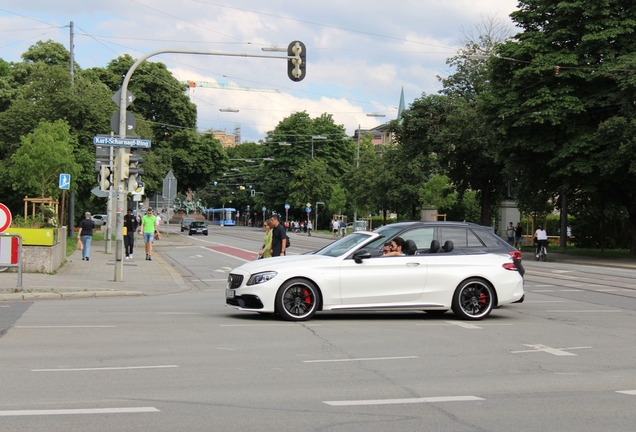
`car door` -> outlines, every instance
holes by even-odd
[[[425,261],[422,256],[391,256],[387,257],[375,257],[364,259],[361,263],[357,263],[352,259],[343,259],[340,270],[340,292],[343,305],[390,306],[394,304],[411,302],[422,296],[426,280],[427,272]]]

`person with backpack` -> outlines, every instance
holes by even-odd
[[[273,215],[268,221],[272,229],[271,255],[274,257],[285,256],[285,253],[287,245],[287,235],[284,226],[280,223],[277,215]]]

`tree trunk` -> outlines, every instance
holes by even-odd
[[[490,190],[486,188],[481,190],[480,205],[481,205],[480,218],[480,224],[484,226],[492,226],[492,194]]]

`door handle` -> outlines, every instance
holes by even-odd
[[[419,266],[421,264],[416,262],[410,262],[412,263],[407,263],[406,266],[413,267]]]

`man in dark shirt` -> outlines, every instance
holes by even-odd
[[[272,237],[272,257],[285,256],[286,242],[287,237],[284,226],[280,224],[278,216],[273,216],[269,220],[273,232]]]
[[[132,259],[133,254],[134,242],[134,238],[138,225],[137,217],[132,214],[132,210],[128,208],[127,213],[124,217],[124,226],[126,229],[126,234],[124,237],[124,242],[126,255],[126,259]]]
[[[79,224],[78,237],[80,238],[83,245],[82,254],[82,260],[89,261],[90,251],[90,246],[95,225],[91,217],[90,211],[85,213],[85,218],[81,220]]]

